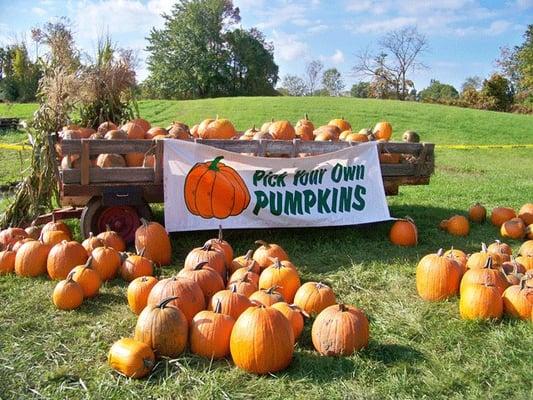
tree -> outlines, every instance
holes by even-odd
[[[161,29],[152,28],[148,40],[148,68],[150,73],[146,84],[157,97],[166,98],[199,98],[250,94],[254,95],[275,93],[273,88],[278,78],[278,71],[273,59],[273,45],[266,42],[264,36],[257,30],[232,29],[240,20],[239,9],[233,6],[232,0],[178,0],[169,15],[163,15],[165,22]]]
[[[472,76],[466,78],[461,87],[461,92],[465,92],[468,89],[479,90],[481,87],[482,82],[482,78],[478,76]]]
[[[343,80],[340,72],[335,68],[331,68],[324,71],[322,78],[322,84],[324,88],[329,94],[331,96],[340,96],[342,89],[346,86]]]
[[[371,83],[362,81],[352,85],[350,92],[350,93],[352,97],[361,98],[368,98],[369,96],[370,88],[370,84]]]
[[[306,75],[305,76],[307,88],[307,94],[312,95],[316,90],[319,83],[321,74],[324,67],[323,63],[319,60],[312,60],[306,64],[306,72],[305,70]]]
[[[442,83],[437,80],[432,79],[429,86],[419,92],[419,97],[421,101],[426,102],[442,102],[442,101],[454,99],[459,97],[458,91],[451,85]]]
[[[41,72],[38,63],[30,61],[26,45],[23,43],[18,43],[0,49],[0,100],[24,102],[35,101],[38,88],[38,82],[41,76]]]
[[[511,82],[500,74],[493,74],[490,78],[483,81],[483,86],[481,90],[482,94],[495,100],[495,110],[500,111],[508,111],[513,103],[514,99],[514,93],[513,88]]]
[[[282,88],[280,91],[282,94],[284,88],[289,96],[303,96],[306,92],[306,85],[303,79],[296,75],[289,75],[284,76],[282,83]]]
[[[403,101],[408,94],[411,87],[412,83],[407,76],[409,72],[413,72],[418,69],[427,68],[419,59],[422,54],[428,50],[428,43],[426,37],[418,32],[416,27],[407,27],[402,29],[389,32],[383,36],[379,42],[379,52],[375,55],[367,49],[357,54],[357,62],[353,69],[354,74],[368,76],[375,80],[381,87],[386,86],[392,87],[395,93],[395,97]]]

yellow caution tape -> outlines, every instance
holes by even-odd
[[[23,150],[30,150],[31,148],[31,146],[27,145],[11,144],[5,143],[0,143],[0,149],[14,150],[18,151]]]
[[[436,148],[453,149],[459,149],[463,150],[472,149],[485,149],[508,148],[533,148],[533,144],[492,144],[490,145],[436,145]]]

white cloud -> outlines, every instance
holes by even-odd
[[[47,10],[44,9],[40,7],[34,7],[31,9],[32,13],[33,13],[37,15],[42,17],[43,16],[47,14]]]
[[[273,30],[274,53],[275,57],[283,61],[293,61],[298,59],[305,58],[309,51],[309,47],[308,44],[300,40],[297,35],[292,34],[288,34],[284,32]]]
[[[313,34],[320,33],[325,31],[329,29],[328,25],[322,24],[317,24],[307,28],[307,32]]]
[[[336,65],[338,65],[344,63],[345,59],[344,55],[342,51],[338,49],[336,49],[334,53],[330,58],[331,62]]]
[[[402,28],[407,26],[416,24],[416,18],[410,17],[396,17],[394,18],[386,19],[382,19],[374,21],[364,22],[360,24],[356,24],[354,30],[358,33],[376,33],[380,34],[388,31]]]

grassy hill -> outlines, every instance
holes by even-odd
[[[489,223],[472,225],[469,237],[452,237],[437,228],[439,221],[454,214],[465,214],[470,205],[480,200],[489,210],[496,206],[509,206],[517,209],[526,202],[533,202],[533,151],[529,149],[482,149],[456,150],[437,148],[435,173],[429,186],[401,187],[399,195],[388,199],[393,216],[410,215],[417,223],[421,243],[415,248],[392,247],[387,238],[390,223],[341,228],[245,230],[227,231],[226,238],[240,255],[253,246],[253,240],[260,239],[283,244],[305,281],[324,281],[333,287],[339,300],[362,307],[370,318],[371,341],[368,349],[349,357],[337,358],[320,357],[312,349],[309,322],[296,349],[294,361],[289,368],[273,377],[255,377],[238,370],[225,360],[213,362],[187,354],[175,360],[162,360],[149,380],[129,381],[112,373],[106,363],[106,355],[113,340],[132,334],[136,319],[127,307],[125,297],[126,285],[120,278],[105,284],[100,295],[73,312],[57,312],[49,300],[55,283],[45,278],[25,279],[10,275],[0,277],[0,345],[0,398],[40,397],[55,398],[163,398],[374,399],[393,399],[532,398],[531,374],[533,338],[533,324],[504,318],[501,322],[467,322],[459,318],[457,298],[435,303],[424,302],[417,296],[414,281],[416,263],[425,254],[453,246],[469,253],[478,251],[481,242],[491,242],[499,237],[498,230]],[[141,114],[155,124],[165,125],[175,119],[191,124],[216,114],[233,119],[239,129],[247,129],[252,123],[260,124],[271,117],[297,120],[305,111],[319,125],[336,116],[344,116],[357,128],[370,126],[382,118],[392,122],[397,140],[405,129],[418,129],[424,140],[439,143],[533,143],[533,117],[423,104],[370,100],[318,98],[239,98],[190,101],[144,101],[140,103]],[[168,276],[181,269],[187,252],[213,236],[215,232],[173,233],[173,264],[161,270],[162,275]],[[24,110],[18,116],[31,115],[31,108],[25,105]],[[515,253],[521,242],[510,240]],[[0,165],[0,172],[14,166]],[[157,206],[156,215],[162,218],[162,210]],[[9,111],[16,115],[17,105]],[[6,112],[0,105],[0,116]]]

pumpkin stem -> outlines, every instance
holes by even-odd
[[[308,113],[305,113],[304,116],[304,118],[307,122],[309,120]]]
[[[220,299],[217,298],[217,301],[214,309],[214,313],[221,314],[222,309],[222,305]]]
[[[489,252],[488,251],[487,246],[483,241],[481,245],[482,250],[481,251],[485,253]]]
[[[341,303],[339,305],[339,309],[342,313],[343,312],[347,311],[347,306],[346,308],[345,304]]]
[[[145,252],[146,248],[144,246],[138,254],[139,256],[144,257]]]
[[[89,257],[84,265],[84,268],[92,268],[92,266],[93,256],[89,256]]]
[[[439,257],[442,257],[444,253],[444,252],[443,248],[440,248],[437,253],[438,258]],[[453,253],[452,254],[453,256]]]
[[[236,284],[232,284],[230,287],[230,291],[233,293],[237,293],[237,288]]]
[[[240,281],[243,282],[250,282],[249,278],[248,277],[249,272],[245,273],[243,277],[242,277]]]
[[[520,283],[520,289],[521,291],[525,289],[526,285],[527,277],[525,277],[525,276],[521,278]]]
[[[192,269],[196,271],[198,270],[201,270],[203,266],[210,263],[207,261],[201,261],[203,262],[200,262]]]
[[[218,230],[218,240],[221,241],[223,240],[223,236],[222,225],[219,225]]]
[[[294,304],[289,304],[289,308],[290,308],[295,311],[299,312],[304,318],[309,318],[310,316],[307,312],[301,309],[300,307],[293,303]]]
[[[244,257],[245,261],[246,259],[247,261],[252,259],[253,257],[253,255],[254,251],[250,249],[250,251],[249,249]]]
[[[178,299],[178,296],[173,296],[171,297],[170,297],[163,299],[160,303],[156,305],[157,308],[161,308],[162,309],[166,307],[170,302],[176,299]]]
[[[261,245],[259,246],[265,246],[263,247],[269,248],[270,246],[270,244],[262,240],[257,240],[256,239],[255,244]]]
[[[218,164],[224,157],[223,156],[219,156],[214,159],[213,159],[208,168],[209,170],[218,171],[219,171]]]
[[[276,290],[277,289],[281,287],[282,286],[275,285],[271,287],[266,290],[266,293],[270,295],[274,293]]]
[[[322,283],[323,282],[319,282],[314,286],[318,289],[321,289],[326,287],[328,286]]]
[[[493,263],[492,256],[488,256],[488,257],[483,268],[490,269],[492,268]]]
[[[209,241],[207,242],[206,242],[202,248],[203,251],[211,251],[212,247],[211,243]]]

